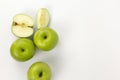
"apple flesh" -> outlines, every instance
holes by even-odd
[[[57,45],[58,41],[58,36],[56,32],[52,29],[48,27],[44,27],[42,28],[41,28],[35,33],[34,38],[34,42],[35,44],[40,50],[47,51],[51,50]]]
[[[27,74],[28,80],[50,80],[51,76],[51,70],[48,64],[47,64],[43,62],[37,62],[33,64],[32,64],[28,71],[28,76]]]
[[[20,61],[26,61],[30,59],[34,56],[35,48],[34,44],[33,44],[32,40],[23,38],[19,39],[17,39],[17,40],[12,43],[14,44],[12,44],[10,49],[11,55],[15,60]]]
[[[37,25],[38,29],[42,28],[43,27],[47,27],[50,21],[50,18],[48,10],[46,8],[42,8],[38,11],[37,18]]]
[[[30,37],[33,33],[34,32],[33,27],[34,23],[33,19],[29,16],[25,14],[18,14],[14,16],[12,26],[12,31],[15,36],[20,37]]]

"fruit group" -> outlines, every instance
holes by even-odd
[[[28,77],[27,75],[28,79],[29,80],[50,80],[51,76],[51,70],[49,66],[47,66],[49,65],[43,62],[37,62],[33,64],[32,64],[28,71]]]
[[[28,60],[32,58],[34,56],[35,52],[35,47],[39,48],[41,50],[45,51],[49,51],[53,49],[57,45],[58,41],[58,35],[55,30],[52,29],[48,27],[50,22],[50,16],[48,10],[46,8],[42,8],[38,11],[37,18],[37,29],[39,29],[35,32],[34,36],[32,36],[34,32],[34,27],[33,29],[34,23],[33,19],[29,16],[25,14],[18,14],[14,16],[12,24],[12,28],[11,29],[13,34],[18,37],[20,38],[13,42],[10,48],[10,53],[11,55],[15,60],[23,62]],[[37,62],[33,64],[32,64],[30,68],[28,70],[27,74],[28,80],[50,80],[51,78],[51,73],[52,75],[51,69],[48,64],[47,64],[43,62]],[[29,37],[34,39],[32,40],[31,40],[25,37]]]
[[[45,27],[41,28],[35,33],[34,38],[34,42],[37,47],[42,50],[47,51],[48,51],[54,48],[56,45],[58,41],[58,36],[56,32],[52,29],[48,27]]]
[[[50,21],[50,18],[48,10],[46,8],[42,8],[38,11],[37,18],[37,25],[38,29],[42,28],[43,27],[47,27]]]
[[[26,61],[33,57],[34,56],[35,48],[33,42],[31,40],[23,38],[19,39],[18,39],[14,42],[13,43],[11,46],[10,50],[11,54],[11,55],[15,60],[20,61]]]
[[[25,14],[18,14],[14,16],[12,24],[12,31],[15,36],[20,37],[28,37],[32,35],[34,31],[33,28],[34,23],[33,19],[29,16]]]

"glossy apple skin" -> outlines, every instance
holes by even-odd
[[[52,72],[51,74],[51,69],[48,64],[47,64],[43,62],[37,62],[33,64],[32,64],[28,71],[28,76],[27,74],[28,80],[50,80],[51,76]]]
[[[48,27],[44,27],[42,28],[41,28],[35,33],[34,38],[34,42],[35,44],[40,50],[47,51],[51,50],[57,45],[58,41],[58,36],[56,32],[52,29]]]
[[[12,43],[14,44],[11,45],[10,51],[11,55],[15,60],[20,61],[26,61],[30,59],[34,56],[35,48],[34,44],[33,44],[32,40],[23,38],[19,39],[18,39]]]

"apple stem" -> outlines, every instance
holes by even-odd
[[[39,74],[39,77],[42,77],[43,73],[41,71]]]

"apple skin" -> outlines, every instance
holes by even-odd
[[[42,28],[41,28],[35,33],[34,38],[34,42],[35,44],[40,50],[47,51],[51,50],[57,45],[58,41],[58,36],[56,32],[52,29],[48,27],[44,27]]]
[[[34,56],[35,51],[35,47],[32,41],[32,40],[24,38],[20,38],[22,39],[16,39],[18,40],[14,41],[10,48],[10,51],[11,55],[15,60],[20,61],[26,61],[30,59]]]
[[[27,73],[28,80],[50,80],[52,72],[51,73],[51,69],[48,64],[47,64],[43,62],[37,62],[33,64],[32,64]]]

